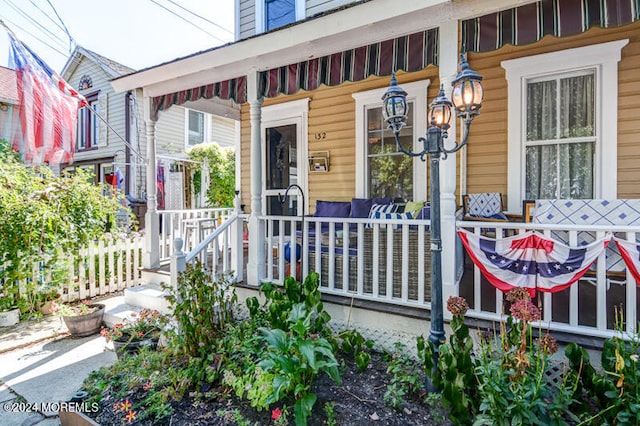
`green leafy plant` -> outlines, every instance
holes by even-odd
[[[178,332],[174,334],[175,341],[182,351],[192,356],[200,356],[205,354],[210,348],[215,347],[215,341],[234,320],[234,308],[237,301],[237,295],[230,275],[223,275],[213,276],[197,259],[194,264],[187,264],[185,271],[179,274],[177,289],[170,286],[164,286],[164,289],[169,291],[168,299],[179,327]]]
[[[273,392],[266,401],[269,404],[277,402],[286,397],[293,397],[296,401],[294,407],[294,416],[297,425],[305,425],[317,398],[311,390],[311,383],[320,372],[324,372],[339,385],[340,381],[338,369],[338,363],[333,353],[333,348],[327,339],[312,333],[312,318],[316,312],[308,310],[303,302],[293,306],[288,317],[288,321],[291,325],[289,334],[280,329],[273,329],[261,328],[266,346],[266,351],[258,365],[268,372],[273,372],[275,376],[272,384]]]
[[[73,304],[58,303],[54,303],[52,307],[53,312],[60,316],[69,317],[80,316],[95,312],[99,310],[101,306],[94,304],[88,300],[84,300],[79,303]]]
[[[423,387],[424,377],[417,366],[415,362],[406,351],[406,346],[399,341],[394,344],[396,351],[388,357],[387,372],[392,375],[391,380],[383,397],[385,402],[397,410],[401,409],[403,403],[405,403],[407,398],[422,391]]]
[[[329,426],[337,426],[337,422],[335,410],[335,402],[325,402],[324,409],[324,410],[326,417],[326,425]]]
[[[338,333],[336,344],[344,354],[353,358],[359,371],[364,372],[370,363],[371,357],[368,351],[373,347],[375,342],[369,339],[367,341],[356,329],[351,329],[347,330],[344,330]]]
[[[474,406],[476,383],[473,359],[474,345],[467,326],[464,322],[464,316],[469,307],[465,299],[460,297],[450,297],[447,302],[447,308],[453,315],[450,325],[452,330],[448,343],[444,343],[439,346],[438,371],[434,371],[433,355],[434,351],[433,342],[427,341],[420,335],[417,339],[418,355],[425,367],[426,372],[435,387],[442,390],[442,399],[450,413],[450,418],[460,424],[466,424],[470,422],[475,412]]]
[[[201,164],[206,161],[208,165],[210,185],[205,195],[209,206],[214,207],[232,207],[235,196],[235,152],[233,149],[221,148],[216,142],[200,144],[188,150],[187,154],[190,159],[195,161],[194,192],[197,194],[201,192],[200,183],[203,169]]]
[[[117,324],[110,328],[103,328],[100,333],[107,341],[131,342],[144,340],[151,337],[158,338],[162,330],[167,324],[169,320],[167,316],[162,314],[157,310],[152,310],[147,308],[133,315],[133,319]]]
[[[578,402],[582,412],[588,412],[590,401],[594,401],[598,408],[597,413],[586,422],[624,425],[640,423],[640,334],[628,335],[623,332],[624,321],[620,310],[616,309],[616,328],[619,332],[614,337],[606,339],[603,345],[601,360],[603,374],[599,374],[592,366],[587,352],[574,343],[568,345],[565,349],[565,354],[569,360],[572,370],[579,376],[580,384],[580,390],[584,390],[587,398],[583,397],[583,392],[576,392],[580,398]]]

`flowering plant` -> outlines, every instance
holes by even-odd
[[[168,322],[168,316],[161,314],[158,310],[144,309],[140,312],[132,315],[133,319],[117,324],[110,328],[102,328],[101,335],[105,337],[108,342],[112,341],[127,342],[143,340],[150,337],[157,337],[162,329]]]
[[[71,305],[59,303],[53,300],[51,309],[53,313],[62,316],[70,317],[77,316],[86,315],[94,312],[100,309],[103,305],[92,304],[89,300],[85,300],[75,305]]]

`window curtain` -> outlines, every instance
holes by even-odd
[[[527,142],[541,142],[537,144],[529,144],[526,149],[526,199],[544,199],[567,198],[583,199],[593,198],[594,194],[593,184],[595,145],[594,141],[574,142],[569,138],[590,138],[595,136],[594,87],[594,74],[584,75],[527,84]],[[567,138],[567,143],[548,143],[554,141],[560,141]],[[560,88],[557,94],[558,81]]]

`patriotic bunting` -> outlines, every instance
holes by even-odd
[[[16,68],[18,94],[21,107],[22,145],[12,147],[22,153],[26,163],[35,164],[49,163],[53,165],[72,161],[75,150],[75,138],[78,108],[87,105],[86,99],[70,86],[38,56],[8,31],[12,50],[12,58]]]
[[[460,229],[458,234],[471,259],[491,284],[505,293],[516,287],[526,288],[533,295],[538,291],[554,293],[565,289],[583,276],[601,253],[605,250],[611,239],[610,233],[585,246],[571,247],[545,237],[541,234],[533,231],[511,237],[500,239],[491,239]]]
[[[621,255],[628,269],[636,281],[637,284],[640,285],[640,244],[635,242],[625,240],[613,237],[619,249]]]

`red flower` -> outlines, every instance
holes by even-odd
[[[152,388],[152,384],[149,380],[149,382],[146,382],[143,386],[143,390],[147,391]]]
[[[137,415],[136,411],[131,410],[126,414],[125,419],[127,422],[131,423],[136,419],[136,415]]]
[[[272,410],[272,419],[277,420],[281,417],[282,413],[280,408],[276,408]]]
[[[121,403],[120,407],[122,411],[127,411],[131,409],[132,405],[130,401],[128,400],[126,400]]]

